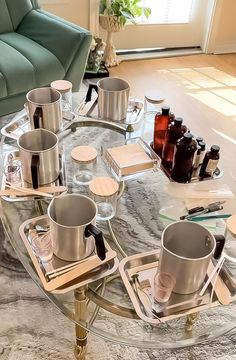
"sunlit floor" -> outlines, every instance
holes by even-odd
[[[203,137],[208,145],[217,144],[221,147],[220,156],[220,166],[224,171],[224,176],[223,181],[229,184],[232,190],[236,193],[236,162],[234,158],[236,153],[236,54],[228,54],[224,55],[198,55],[161,59],[130,61],[128,62],[124,61],[119,66],[110,69],[111,76],[116,76],[126,79],[130,84],[132,96],[138,97],[144,100],[145,92],[149,89],[157,89],[162,93],[165,99],[165,104],[169,105],[176,116],[181,116],[188,127],[193,133]]]

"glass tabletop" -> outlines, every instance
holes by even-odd
[[[74,289],[62,294],[45,291],[36,272],[23,242],[19,234],[19,227],[24,221],[46,213],[50,199],[29,199],[25,201],[12,202],[1,199],[1,215],[4,227],[19,258],[32,279],[36,282],[45,294],[65,316],[95,334],[106,339],[122,344],[145,348],[174,348],[191,345],[217,337],[236,327],[236,306],[234,300],[227,306],[218,305],[210,307],[200,312],[194,325],[189,327],[191,320],[183,316],[171,319],[166,322],[153,325],[138,318],[118,270],[113,274],[105,278],[92,283],[83,288],[86,294],[88,314],[86,320],[78,320],[75,315],[74,305],[75,297]],[[108,221],[97,221],[97,225],[104,233],[106,241],[117,253],[119,260],[127,256],[159,249],[161,234],[167,222],[161,211],[169,206],[178,211],[183,205],[181,201],[173,200],[164,189],[169,181],[162,171],[158,170],[144,173],[124,181],[123,194],[118,201],[115,217]],[[100,155],[102,146],[107,147],[112,147],[125,144],[126,140],[141,135],[146,142],[151,140],[151,132],[147,131],[146,125],[141,123],[136,128],[136,132],[127,132],[125,126],[81,117],[79,121],[72,124],[70,128],[60,134],[60,151],[63,155],[67,186],[69,192],[88,194],[88,187],[74,184],[72,171],[71,150],[76,146],[89,144],[97,149],[99,154],[96,166],[96,176],[111,175]],[[15,141],[5,139],[2,150],[6,153],[17,150]],[[192,319],[194,323],[194,313]]]

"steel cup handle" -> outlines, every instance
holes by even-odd
[[[86,95],[85,102],[86,103],[90,101],[91,101],[92,96],[92,92],[93,88],[98,94],[98,86],[95,84],[89,84],[88,90]]]
[[[106,254],[104,241],[102,232],[96,227],[94,225],[90,224],[86,226],[85,231],[85,236],[88,237],[92,235],[94,237],[95,241],[96,250],[98,257],[102,260],[104,260],[106,258]]]
[[[31,175],[33,187],[35,189],[39,188],[38,187],[38,175],[40,160],[39,155],[34,155],[32,156],[31,165]]]
[[[214,235],[216,242],[216,248],[213,256],[214,256],[215,259],[219,259],[221,256],[225,243],[225,237],[222,235]]]
[[[36,129],[40,128],[40,119],[44,119],[43,118],[42,108],[40,107],[36,107],[35,111],[33,115],[33,120],[34,128]]]

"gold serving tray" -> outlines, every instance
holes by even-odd
[[[118,264],[117,256],[116,252],[112,250],[105,240],[106,256],[105,260],[101,261],[95,253],[92,254],[87,258],[77,263],[75,262],[69,262],[58,259],[54,254],[51,262],[43,264],[35,254],[30,243],[29,234],[30,229],[34,229],[36,225],[44,227],[49,227],[49,220],[47,215],[43,215],[26,221],[20,226],[19,231],[21,237],[25,245],[32,262],[45,290],[57,293],[63,293],[87,284],[107,276],[116,271]],[[54,274],[50,278],[49,274]]]

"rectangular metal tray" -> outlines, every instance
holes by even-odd
[[[172,293],[168,302],[165,306],[155,305],[153,294],[153,286],[152,282],[155,274],[158,268],[158,265],[160,249],[159,249],[145,253],[141,253],[125,258],[120,262],[119,269],[124,284],[138,316],[145,321],[153,324],[157,324],[163,322],[189,314],[208,309],[208,308],[220,305],[215,293],[214,292],[212,302],[210,302],[212,288],[210,284],[205,293],[201,298],[199,294],[200,290],[192,294],[184,295]],[[145,284],[145,280],[148,278],[151,284],[151,288],[144,285],[142,288],[148,295],[153,302],[153,305],[160,320],[147,316],[141,307],[132,285],[132,275],[139,274],[139,279],[141,283]],[[229,288],[233,302],[236,292],[236,288],[232,286],[232,279],[231,279]],[[225,279],[228,279],[227,271],[222,269],[223,276],[219,275],[224,282],[223,286],[227,288]]]
[[[12,121],[3,127],[2,126],[1,133],[2,135],[16,140],[24,133],[30,131],[30,123],[25,109],[23,109],[23,110],[16,114],[16,115],[12,120]],[[78,120],[78,115],[77,115],[73,112],[67,114],[63,114],[63,117],[62,126],[60,130],[57,134],[59,134],[63,131],[67,129],[71,124],[73,122]]]
[[[141,138],[137,137],[138,138],[134,138],[126,140],[126,144],[139,144],[148,156],[152,162],[152,167],[138,171],[133,171],[126,175],[122,175],[119,167],[110,154],[109,155],[106,149],[107,148],[102,147],[102,158],[111,174],[119,181],[123,181],[144,173],[150,171],[155,171],[159,168],[160,164],[160,159],[147,143]]]
[[[53,182],[49,184],[52,186],[61,186],[59,185],[67,186],[66,174],[65,169],[65,164],[64,160],[63,155],[60,154],[60,163],[61,167],[59,177]],[[20,196],[14,196],[16,195],[12,196],[2,196],[3,199],[10,202],[22,201],[26,201],[27,200],[32,199],[33,196],[35,197],[35,195]],[[7,154],[4,160],[4,166],[6,166],[9,162],[9,161],[10,156],[12,160],[18,160],[20,164],[20,159],[19,152],[17,149],[16,151],[10,152]],[[6,177],[4,173],[2,174],[2,178],[1,189],[3,190],[7,189],[6,182]],[[32,187],[32,185],[26,182],[22,179],[21,183],[23,188],[27,188]],[[47,185],[44,186],[48,186],[48,183]]]
[[[49,220],[47,215],[43,215],[26,221],[20,226],[19,231],[21,237],[24,243],[38,275],[45,289],[54,293],[64,293],[84,285],[88,284],[111,274],[117,270],[119,262],[116,256],[116,252],[112,250],[105,240],[106,255],[106,259],[102,261],[98,258],[96,254],[92,254],[81,262],[76,265],[76,262],[69,262],[58,259],[54,254],[51,264],[43,264],[35,254],[31,246],[29,234],[30,230],[34,229],[37,224],[43,227],[49,227]],[[54,265],[54,274],[62,270],[63,268],[68,267],[68,271],[49,279],[46,274],[50,265],[51,269]]]
[[[122,121],[116,122],[118,123],[128,125],[133,125],[137,123],[142,119],[144,108],[144,102],[138,99],[135,99],[129,98],[129,102],[127,114],[126,119]],[[78,113],[78,115],[83,116],[90,117],[98,120],[97,96],[97,93],[93,91],[91,101],[87,102],[85,102],[86,96],[74,111]],[[109,121],[113,121],[111,120],[106,120]]]

